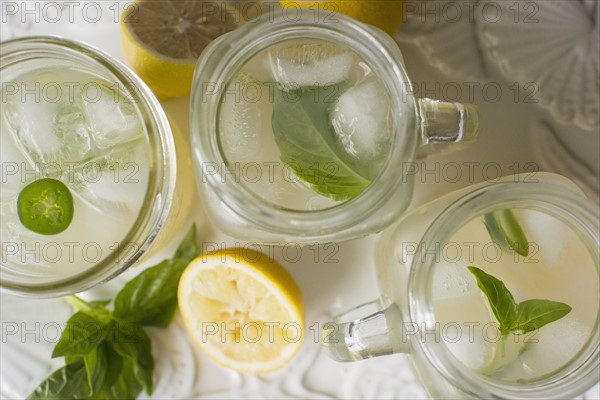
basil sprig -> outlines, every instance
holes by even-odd
[[[339,85],[326,87],[305,87],[289,91],[276,89],[273,106],[272,127],[275,141],[281,153],[281,159],[298,177],[301,181],[315,192],[337,201],[347,200],[359,194],[370,184],[370,180],[358,173],[356,165],[352,166],[347,158],[343,157],[336,149],[334,129],[330,122],[330,114],[329,110],[337,96],[328,96],[324,94],[335,94],[340,93]]]
[[[509,333],[522,334],[538,329],[567,315],[572,309],[569,305],[554,301],[538,299],[527,300],[520,303],[516,303],[512,294],[506,287],[502,281],[486,273],[477,267],[469,266],[468,269],[475,277],[478,286],[482,291],[486,297],[494,315],[500,325],[499,329],[502,336]]]
[[[145,389],[148,394],[152,394],[154,364],[150,339],[143,327],[148,326],[167,327],[174,315],[177,307],[177,286],[182,273],[191,260],[199,254],[199,248],[196,242],[195,227],[193,225],[173,257],[145,270],[125,285],[115,298],[113,312],[106,308],[110,300],[89,302],[73,295],[65,299],[78,310],[68,321],[64,330],[54,349],[52,357],[65,357],[65,366],[55,371],[32,392],[28,399],[134,399]]]
[[[525,257],[529,256],[529,244],[525,234],[514,214],[510,209],[505,209],[489,213],[484,216],[484,223],[492,240],[501,247],[508,250],[512,249],[518,254]]]

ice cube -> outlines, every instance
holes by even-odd
[[[341,149],[358,163],[360,169],[367,169],[369,177],[373,177],[378,171],[384,161],[390,146],[392,136],[391,123],[391,107],[389,94],[380,80],[376,76],[371,76],[344,92],[335,103],[331,113],[331,121],[335,131],[337,143]]]
[[[354,54],[332,44],[321,41],[307,41],[303,39],[299,41],[293,41],[284,43],[269,50],[271,67],[275,80],[287,90],[305,86],[327,86],[339,83],[349,78],[353,68],[360,61]]]
[[[142,123],[142,118],[137,109],[133,101],[124,88],[114,88],[115,84],[111,84],[98,81],[91,81],[81,86],[88,88],[92,86],[97,89],[96,93],[92,90],[86,90],[82,93],[82,101],[90,123],[94,141],[97,147],[102,148],[109,148],[117,144],[130,142],[144,135],[144,129]]]
[[[567,317],[551,323],[528,335],[527,340],[527,346],[521,357],[526,370],[530,371],[533,379],[543,375],[560,368],[571,360],[579,352],[590,336],[592,330],[591,326],[587,326],[575,319]]]
[[[0,198],[18,195],[19,191],[23,188],[27,178],[31,178],[36,174],[29,174],[30,171],[35,171],[29,160],[20,147],[16,145],[14,139],[16,138],[14,134],[5,122],[4,118],[0,117],[3,121],[0,121],[0,128],[2,131],[0,138],[1,188],[0,193]],[[27,176],[24,173],[25,171],[29,172]]]
[[[219,115],[219,129],[221,144],[230,163],[256,161],[259,153],[263,150],[264,144],[262,138],[263,133],[271,131],[271,119],[273,107],[265,87],[249,84],[247,75],[242,75],[233,81],[228,87],[221,103]],[[261,87],[265,89],[256,97],[248,91]]]
[[[3,103],[3,112],[8,126],[15,134],[26,153],[27,158],[34,164],[44,164],[54,161],[54,155],[60,152],[63,144],[59,137],[56,136],[52,128],[54,124],[54,119],[57,112],[57,104],[43,101],[35,101],[16,101]]]
[[[137,213],[141,206],[145,197],[148,184],[149,146],[147,142],[138,139],[138,141],[123,145],[101,153],[91,161],[86,163],[79,169],[75,171],[74,180],[68,184],[80,197],[86,204],[103,213],[118,218],[124,213],[128,214]]]
[[[59,151],[55,156],[59,161],[78,162],[85,158],[91,149],[91,144],[90,135],[88,129],[88,122],[80,101],[76,101],[72,103],[64,102],[58,104],[54,118],[53,125],[53,133],[58,138],[61,143],[61,147]]]
[[[440,338],[454,356],[469,368],[476,370],[491,362],[495,353],[496,344],[499,339],[497,325],[492,317],[484,300],[478,293],[459,296],[434,301],[434,310],[439,327]]]

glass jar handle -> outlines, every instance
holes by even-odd
[[[419,147],[416,154],[418,158],[426,157],[433,154],[438,154],[461,149],[465,144],[477,140],[479,133],[479,115],[476,105],[470,104],[443,102],[426,98],[417,100],[419,140]]]
[[[405,333],[401,331],[403,324],[399,307],[394,302],[386,308],[381,307],[382,303],[381,299],[356,308],[335,318],[333,322],[324,324],[321,330],[322,344],[330,356],[337,361],[353,361],[401,352],[406,354],[409,350],[409,345]],[[361,318],[348,320],[356,314],[367,315]]]

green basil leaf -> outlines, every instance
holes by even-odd
[[[133,365],[133,370],[135,378],[145,387],[148,394],[151,394],[153,389],[153,375],[154,363],[153,359],[150,339],[142,327],[133,323],[122,323],[117,325],[115,330],[110,336],[110,342],[116,352],[123,357],[130,360]]]
[[[518,254],[525,257],[529,255],[529,244],[524,232],[513,212],[508,208],[503,210],[495,211],[484,216],[484,222],[490,236],[493,241],[505,249],[512,249]]]
[[[86,355],[96,348],[104,339],[107,333],[107,323],[103,322],[81,311],[79,311],[72,316],[67,322],[66,326],[60,338],[53,351],[52,356],[54,358],[62,356],[67,356],[74,357]]]
[[[327,96],[319,95],[318,91],[327,88],[304,88],[286,92],[276,88],[273,107],[272,127],[276,143],[281,153],[281,160],[308,186],[315,192],[338,201],[347,200],[359,194],[369,185],[370,181],[356,172],[336,153],[334,141],[334,131],[330,121],[329,109],[332,100]]]
[[[121,371],[116,382],[112,385],[110,389],[105,392],[104,397],[107,399],[113,399],[117,400],[126,399],[135,399],[143,391],[143,387],[136,377],[135,370],[135,362],[129,358],[124,358]]]
[[[109,358],[107,347],[108,343],[102,342],[90,352],[83,357],[84,361],[88,383],[91,390],[92,396],[101,392],[105,384],[105,380],[108,369]]]
[[[121,320],[148,326],[167,327],[177,310],[177,287],[181,276],[188,264],[188,260],[173,259],[166,260],[155,266],[147,269],[125,285],[123,289],[119,292],[115,300],[114,315]]]
[[[516,321],[512,324],[511,331],[518,333],[526,333],[538,329],[567,315],[572,309],[568,304],[547,300],[534,299],[524,301],[518,304]]]
[[[93,301],[89,302],[75,295],[71,295],[64,298],[71,305],[78,310],[96,319],[105,323],[109,323],[112,318],[112,314],[109,310],[104,307],[111,302],[107,300],[103,300]]]
[[[500,330],[502,334],[508,333],[512,324],[516,319],[517,315],[517,306],[513,297],[502,281],[486,273],[477,267],[469,266],[468,269],[475,277],[478,286],[482,291],[486,297],[494,315],[500,325]]]
[[[53,399],[59,400],[70,399],[83,399],[91,397],[92,395],[88,382],[84,361],[80,359],[74,363],[69,364],[55,371],[44,381],[29,395],[28,399],[52,400]]]
[[[200,248],[198,245],[196,238],[196,227],[194,223],[182,241],[174,254],[173,259],[180,259],[189,262],[200,254]]]
[[[166,327],[171,321],[177,309],[177,288],[181,275],[191,260],[199,254],[200,250],[196,240],[194,224],[185,237],[175,253],[176,258],[164,261],[153,267],[146,269],[133,279],[127,283],[117,295],[115,299],[114,315],[121,320],[148,326]]]
[[[117,383],[122,373],[124,361],[124,358],[113,349],[112,345],[108,342],[104,342],[106,354],[106,373],[103,386],[100,391],[98,391],[95,397],[107,399],[111,399],[115,398],[113,395],[113,388]]]

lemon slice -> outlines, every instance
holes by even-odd
[[[300,348],[303,340],[304,324],[303,302],[300,290],[287,271],[279,264],[264,254],[247,249],[228,249],[202,255],[191,262],[182,276],[178,290],[179,306],[188,331],[200,347],[213,359],[221,365],[243,372],[268,372],[282,367],[293,357]]]
[[[327,12],[340,12],[367,24],[375,26],[393,36],[401,24],[406,10],[406,0],[280,0],[281,4],[283,8],[290,8],[305,7],[322,9]]]
[[[189,95],[196,61],[204,48],[217,37],[236,28],[240,21],[240,16],[228,7],[227,2],[222,1],[204,0],[187,1],[183,0],[138,0],[123,12],[121,22],[121,39],[127,61],[133,69],[155,93],[160,98],[165,98]]]

